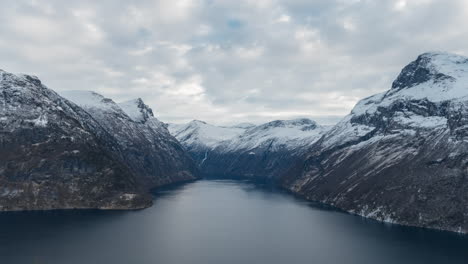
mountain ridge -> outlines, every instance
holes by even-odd
[[[16,75],[0,70],[0,100],[1,104],[0,119],[2,130],[0,134],[0,211],[88,208],[109,209],[130,209],[143,208],[151,205],[151,198],[140,190],[130,169],[122,164],[121,150],[117,147],[113,138],[85,111],[75,104],[63,98],[42,84],[38,78],[27,75]]]
[[[94,92],[86,91],[61,91],[62,96],[78,104],[94,118],[111,134],[117,139],[117,143],[123,150],[123,154],[125,162],[133,171],[137,172],[137,178],[143,187],[144,185],[148,190],[165,184],[196,179],[196,169],[191,159],[183,150],[175,138],[172,137],[162,122],[155,118],[151,109],[140,99],[131,100],[118,104],[112,100]]]
[[[228,126],[214,126],[202,121],[192,121],[185,125],[169,125],[169,130],[181,142],[197,163],[201,171],[207,176],[222,177],[276,179],[297,156],[316,140],[327,128],[319,125],[312,120],[303,118],[290,120],[277,120],[258,125],[247,124]]]
[[[134,121],[112,100],[90,91],[72,92],[76,104],[43,85],[37,77],[21,74],[17,75],[1,70],[0,77],[0,211],[70,209],[139,209],[148,207],[153,203],[149,189],[170,183],[196,179],[196,168],[177,140],[170,135],[164,124],[154,117],[151,109],[140,100],[135,100],[135,108],[140,109],[141,120]]]
[[[286,173],[282,179],[282,185],[308,199],[326,203],[340,208],[346,211],[382,221],[466,233],[468,229],[468,198],[464,191],[468,188],[466,177],[468,145],[468,96],[468,59],[461,56],[443,53],[424,53],[403,69],[389,91],[362,99],[349,114],[317,141],[306,156]]]

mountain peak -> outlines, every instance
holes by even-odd
[[[463,56],[444,52],[428,52],[420,55],[413,61],[403,68],[397,79],[393,83],[391,89],[385,92],[368,97],[358,102],[350,114],[357,116],[367,113],[373,113],[377,111],[379,107],[386,107],[397,101],[418,100],[424,100],[432,102],[457,101],[466,101],[468,97],[468,90],[466,86],[468,82],[468,58]]]
[[[258,126],[253,129],[269,129],[279,127],[301,127],[305,130],[312,130],[318,127],[318,125],[315,121],[305,118],[298,118],[300,119],[286,120],[275,120]]]
[[[416,60],[405,66],[397,78],[392,85],[392,90],[399,90],[416,86],[429,81],[433,81],[435,83],[446,81],[453,81],[459,77],[464,72],[468,70],[468,58],[459,55],[443,52],[427,52],[418,56]],[[468,73],[464,73],[465,77]]]
[[[188,124],[201,125],[199,124],[207,125],[207,123],[203,121],[199,120],[195,120],[197,119],[193,120]]]
[[[146,121],[154,116],[152,109],[147,105],[144,102],[141,98],[137,98],[137,99],[130,100],[125,102],[119,103],[119,105],[122,109],[130,118],[136,122],[138,122],[145,123]]]
[[[29,88],[40,89],[44,88],[41,81],[40,81],[38,77],[32,75],[20,74],[16,74],[10,73],[0,69],[0,83],[7,84],[10,88],[11,86],[15,86],[18,88]]]

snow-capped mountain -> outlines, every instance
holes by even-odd
[[[283,179],[283,185],[309,199],[319,201],[336,206],[350,212],[383,221],[468,233],[468,58],[446,53],[424,53],[403,69],[389,90],[362,100],[357,104],[350,114],[326,133],[313,145],[304,162],[300,162],[286,173]]]
[[[291,150],[296,150],[306,148],[316,141],[327,129],[327,127],[320,126],[315,122],[309,119],[298,119],[294,120],[278,120],[256,126],[251,126],[246,129],[245,132],[229,141],[225,141],[219,144],[218,148],[230,151],[249,150],[253,150],[267,146],[272,150],[280,150],[284,149]]]
[[[134,174],[123,162],[124,158],[115,138],[106,131],[99,123],[80,107],[65,99],[43,85],[37,77],[26,75],[16,75],[0,70],[0,210],[27,210],[85,208],[118,209],[141,208],[151,205],[151,199],[141,191]]]
[[[184,146],[188,151],[204,152],[215,148],[222,142],[233,138],[243,133],[247,129],[244,127],[233,127],[215,126],[199,120],[194,120],[187,124],[169,124],[168,128],[171,134],[175,136]]]
[[[60,94],[80,106],[86,111],[110,134],[115,138],[121,150],[126,164],[130,168],[136,173],[138,182],[143,186],[148,189],[170,183],[187,180],[195,179],[196,168],[191,158],[183,149],[178,142],[168,131],[165,125],[153,116],[153,111],[140,99],[133,100],[117,104],[113,100],[91,91],[65,91]]]
[[[256,126],[251,124],[245,123],[229,127],[213,126],[201,121],[193,121],[186,125],[170,125],[169,130],[184,146],[196,161],[204,175],[219,177],[234,177],[275,178],[283,172],[294,160],[317,140],[327,129],[308,119],[298,119],[296,120],[279,120]]]

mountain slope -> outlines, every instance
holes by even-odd
[[[351,113],[329,131],[313,146],[303,162],[298,163],[286,173],[282,181],[283,186],[309,199],[319,201],[336,206],[350,212],[383,221],[467,233],[468,226],[468,58],[446,53],[424,53],[403,69],[389,91],[364,99],[357,104]]]
[[[155,118],[151,109],[140,99],[133,100],[119,104],[94,92],[86,91],[66,91],[61,93],[61,95],[79,105],[89,113],[93,118],[99,122],[105,130],[115,138],[118,145],[122,151],[125,164],[135,172],[138,183],[146,189],[149,189],[163,185],[177,182],[195,179],[196,168],[192,160],[185,152],[176,139],[170,135],[163,123]]]
[[[216,177],[248,177],[260,180],[275,179],[284,172],[297,157],[317,140],[327,128],[320,126],[313,121],[306,119],[298,119],[296,120],[278,120],[257,126],[249,124],[242,124],[231,127],[216,127],[200,121],[194,121],[184,126],[180,126],[169,128],[172,132],[186,148],[196,161],[204,175]]]
[[[151,203],[151,199],[141,191],[131,170],[122,163],[123,158],[115,140],[85,111],[73,103],[63,98],[43,85],[36,77],[25,75],[15,75],[0,70],[0,210],[28,210],[81,208],[126,209],[148,207]]]
[[[200,149],[198,150],[212,149],[219,145],[222,142],[233,138],[242,134],[246,129],[248,127],[242,126],[227,127],[223,126],[215,126],[202,121],[194,120],[187,124],[183,125],[169,124],[169,131],[183,142],[184,142],[184,145],[190,149]]]
[[[215,126],[199,120],[194,120],[189,123],[184,125],[176,124],[169,124],[168,129],[172,135],[178,139],[193,158],[197,164],[201,164],[205,157],[205,153],[209,152],[218,146],[222,142],[233,138],[243,133],[247,129],[243,127],[227,127]]]

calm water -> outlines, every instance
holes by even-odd
[[[266,189],[245,182],[227,181],[208,181],[204,180],[161,191],[156,194],[154,207],[134,212],[94,212],[0,213],[0,263],[56,264],[79,263],[119,263],[132,264],[147,263],[168,264],[275,263],[373,263],[468,263],[468,238],[454,234],[378,223],[324,208],[283,193]]]

